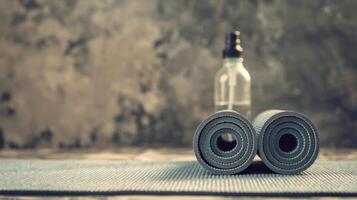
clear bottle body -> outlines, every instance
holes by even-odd
[[[243,58],[225,58],[223,63],[223,67],[216,73],[214,89],[215,90],[214,95],[215,111],[224,110],[233,110],[238,112],[250,120],[251,118],[251,79],[248,71],[244,68],[243,63]]]

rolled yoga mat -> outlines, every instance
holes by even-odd
[[[258,135],[258,154],[266,165],[274,172],[282,174],[296,174],[305,170],[311,166],[317,158],[319,147],[319,138],[317,129],[313,123],[305,116],[297,112],[280,110],[269,110],[261,113],[254,119],[252,123]]]
[[[251,163],[257,151],[257,136],[250,122],[237,112],[225,110],[227,111],[220,111],[210,116],[199,125],[194,135],[193,148],[198,161],[206,169],[215,174],[235,174],[240,172],[247,168]],[[227,134],[230,134],[230,138],[227,138]]]

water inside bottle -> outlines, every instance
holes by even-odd
[[[239,113],[249,120],[251,120],[251,103],[247,101],[248,102],[239,102],[235,101],[237,102],[233,102],[232,109],[230,110],[233,110]],[[228,101],[219,101],[221,102],[216,102],[215,107],[215,111],[225,110],[229,109],[228,105]]]

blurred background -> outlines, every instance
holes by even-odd
[[[260,0],[202,1],[188,0],[176,1],[154,0],[139,1],[85,0],[0,0],[0,149],[113,147],[130,146],[151,146],[190,147],[196,126],[213,111],[213,91],[214,75],[222,65],[221,55],[225,33],[239,29],[244,50],[244,64],[252,76],[252,96],[253,116],[266,109],[273,108],[296,110],[309,116],[317,125],[320,131],[321,145],[325,147],[357,147],[357,1],[336,1],[324,0],[304,1]]]

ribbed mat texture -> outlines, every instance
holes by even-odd
[[[211,172],[217,174],[235,174],[240,172],[247,168],[251,163],[257,152],[257,139],[255,131],[250,122],[238,113],[234,111],[220,111],[210,116],[199,125],[194,135],[193,146],[197,159],[202,165],[204,167]],[[228,133],[230,133],[232,138],[231,140],[224,140],[223,136]]]
[[[311,121],[305,116],[297,112],[280,110],[268,110],[260,114],[254,119],[252,123],[258,135],[258,149],[259,155],[266,165],[272,170],[278,173],[285,174],[296,174],[305,170],[312,165],[317,157],[319,148],[319,138],[317,129]]]
[[[249,168],[239,175],[214,175],[200,166],[197,161],[137,162],[101,161],[59,161],[37,160],[0,160],[0,194],[65,195],[85,195],[126,194],[158,194],[223,195],[253,195],[268,196],[272,195],[285,196],[309,196],[340,195],[349,196],[357,195],[357,161],[318,161],[307,170],[299,175],[281,175],[270,172],[263,163],[255,162]]]

